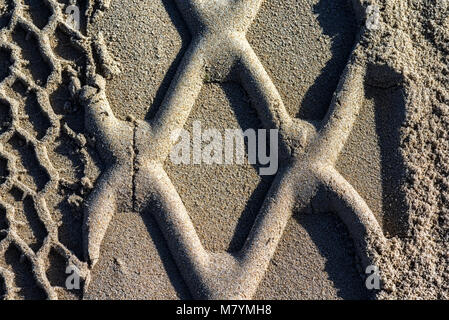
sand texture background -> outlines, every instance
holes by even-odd
[[[449,299],[449,0],[302,0],[263,0],[259,6],[241,7],[255,18],[242,28],[239,18],[218,24],[217,16],[203,20],[212,37],[218,37],[214,29],[243,28],[257,61],[243,42],[196,42],[209,34],[185,16],[195,11],[171,0],[60,0],[0,0],[0,297],[7,299],[168,299],[211,298],[306,299]],[[171,145],[158,130],[180,125],[191,133],[193,122],[200,120],[205,128],[227,129],[279,127],[286,145],[282,144],[280,177],[260,176],[258,165],[174,165],[166,155]],[[245,252],[245,239],[255,239],[256,248],[262,240],[251,231],[256,220],[277,235],[276,242],[240,269],[237,251]],[[382,290],[366,290],[364,269],[368,262],[380,267]],[[66,290],[66,266],[74,265],[81,271],[82,289]],[[67,24],[65,9],[73,3],[81,9],[80,30]],[[268,216],[280,216],[281,233],[276,222],[262,222]],[[177,243],[178,234],[192,231],[196,233]],[[361,229],[347,218],[355,216],[364,223]],[[249,278],[233,276],[243,270]],[[179,104],[192,105],[187,113]],[[174,223],[164,229],[161,220]],[[176,214],[183,217],[178,228]],[[219,282],[233,282],[224,288]]]

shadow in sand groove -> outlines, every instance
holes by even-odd
[[[321,71],[320,75],[318,76],[303,98],[299,112],[296,116],[303,119],[316,120],[322,119],[326,114],[334,92],[336,89],[341,75],[347,62],[355,43],[357,31],[357,22],[352,7],[351,1],[345,0],[321,0],[313,7],[314,13],[317,17],[318,22],[322,29],[323,34],[331,38],[331,45],[330,49],[332,54],[330,59]]]
[[[367,99],[372,99],[374,103],[376,132],[378,137],[378,143],[380,148],[381,162],[382,200],[383,228],[387,236],[398,236],[402,237],[406,234],[408,227],[407,207],[403,188],[405,175],[405,166],[403,157],[400,150],[401,140],[401,127],[405,120],[406,114],[406,95],[402,84],[402,76],[386,65],[369,65],[367,71],[367,76],[365,86],[365,94]]]

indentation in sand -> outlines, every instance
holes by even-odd
[[[351,1],[345,0],[318,0],[308,1],[286,0],[268,0],[263,3],[260,11],[248,33],[248,39],[280,92],[287,109],[291,116],[312,120],[322,119],[327,111],[341,74],[347,62],[355,43],[358,27]]]

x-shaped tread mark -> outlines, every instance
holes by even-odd
[[[80,97],[86,107],[86,126],[88,131],[96,137],[98,150],[107,166],[87,204],[84,236],[86,257],[93,268],[99,257],[101,243],[116,209],[127,204],[139,213],[149,210],[154,214],[177,264],[193,295],[197,298],[249,299],[253,296],[270,262],[292,212],[312,206],[314,210],[336,212],[347,226],[364,266],[373,263],[376,250],[380,250],[386,241],[378,223],[365,202],[354,189],[334,168],[338,155],[342,150],[357,116],[363,95],[364,68],[354,55],[344,74],[327,116],[321,123],[311,123],[290,117],[273,83],[246,39],[245,35],[263,0],[178,0],[177,4],[193,35],[193,39],[158,113],[152,121],[123,122],[115,118],[106,97],[104,79],[98,76],[80,92]],[[203,247],[181,198],[163,168],[163,164],[173,145],[172,135],[185,124],[204,82],[206,71],[216,76],[223,73],[223,64],[230,77],[242,84],[266,129],[280,129],[280,168],[242,249],[235,253],[210,253]],[[131,186],[132,190],[127,190],[126,185]]]

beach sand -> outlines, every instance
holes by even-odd
[[[317,123],[330,120],[328,111],[346,104],[355,116],[344,115],[341,136],[347,136],[333,165],[348,184],[337,200],[328,195],[332,183],[319,186],[311,203],[295,204],[273,254],[262,253],[269,257],[266,268],[248,268],[260,282],[222,292],[207,281],[207,270],[187,280],[180,261],[187,261],[172,247],[170,238],[177,238],[178,229],[161,227],[158,216],[166,207],[151,204],[144,210],[135,209],[156,191],[138,176],[142,151],[138,149],[138,121],[153,121],[163,110],[174,83],[195,38],[182,12],[172,0],[78,1],[82,21],[79,34],[64,25],[66,1],[56,9],[54,2],[0,0],[0,255],[0,296],[9,299],[187,299],[203,297],[195,287],[198,282],[217,296],[262,299],[448,299],[449,163],[448,127],[449,123],[449,2],[441,1],[264,0],[245,36],[283,102],[287,116]],[[232,253],[243,248],[256,220],[275,199],[264,200],[277,183],[276,177],[259,175],[260,164],[174,164],[168,156],[161,164],[182,203],[173,208],[186,211],[205,252]],[[257,109],[260,103],[239,76],[222,74],[231,53],[219,46],[215,49],[223,66],[207,75],[182,126],[191,135],[194,121],[200,121],[204,129],[216,129],[223,135],[226,129],[266,129]],[[102,152],[101,139],[89,130],[86,115],[96,102],[86,98],[93,73],[105,77],[105,95],[114,116],[131,128],[129,141],[125,128],[110,145],[125,145],[119,152],[120,177],[103,184],[100,177],[109,175],[108,153]],[[342,206],[368,207],[367,235],[363,235],[337,211],[339,200],[359,198]],[[96,264],[91,269],[86,252],[86,241],[96,242],[97,232],[87,239],[86,230],[105,230]],[[381,290],[367,290],[364,258],[379,268],[382,282]],[[73,264],[79,268],[83,284],[80,290],[65,289],[66,267]],[[347,87],[343,85],[354,68],[362,73],[361,83]],[[94,195],[107,188],[106,197],[120,199],[115,206],[106,200],[96,203]],[[85,220],[88,212],[99,212],[99,222]],[[333,151],[340,147],[329,142],[324,148]],[[189,104],[190,95],[186,93],[180,103]],[[114,212],[110,222],[101,213]],[[198,248],[200,260],[215,256],[205,256]],[[302,190],[305,186],[297,183],[293,190]],[[357,95],[344,98],[353,88]],[[234,62],[238,74],[240,62]],[[288,195],[278,200],[288,202]]]

